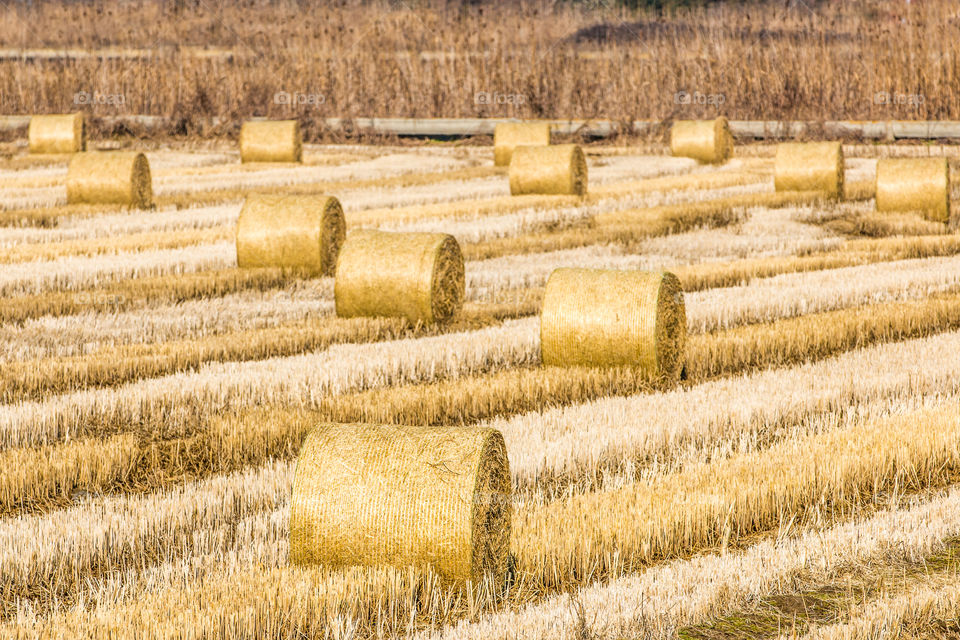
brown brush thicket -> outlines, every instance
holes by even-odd
[[[841,3],[725,3],[662,14],[606,7],[607,3],[505,3],[496,7],[440,0],[416,2],[352,2],[310,5],[284,0],[269,4],[144,1],[118,4],[102,0],[80,3],[58,0],[45,3],[12,3],[0,8],[0,40],[6,48],[26,50],[20,58],[0,60],[0,113],[57,113],[82,109],[96,116],[124,113],[156,114],[170,118],[169,133],[208,132],[211,117],[226,118],[231,123],[223,132],[233,134],[243,119],[255,116],[300,119],[308,139],[318,136],[314,118],[377,116],[440,117],[510,116],[632,119],[709,118],[721,113],[732,119],[960,119],[960,7],[952,0],[893,5],[879,0],[853,0]],[[72,50],[70,57],[49,58],[50,50]]]

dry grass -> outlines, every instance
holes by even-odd
[[[107,61],[130,71],[122,87],[127,113],[155,113],[169,118],[168,132],[209,132],[211,116],[239,122],[254,115],[276,118],[305,116],[307,139],[319,135],[313,117],[350,115],[432,117],[485,116],[631,119],[715,116],[713,104],[677,105],[677,92],[724,95],[724,114],[733,119],[960,119],[956,72],[947,62],[956,55],[960,32],[955,5],[948,0],[931,0],[920,5],[893,6],[878,0],[864,0],[837,7],[809,9],[772,3],[714,11],[707,7],[685,9],[658,19],[651,13],[635,13],[608,5],[509,5],[492,12],[475,7],[432,2],[410,6],[382,2],[372,11],[361,5],[329,6],[305,14],[293,3],[259,7],[237,5],[213,9],[157,1],[122,9],[98,4],[88,7],[62,2],[6,8],[0,38],[10,48],[149,49],[147,58]],[[121,90],[100,75],[104,62],[95,57],[75,59],[63,70],[56,61],[3,61],[0,109],[7,114],[72,111],[75,87],[110,95]],[[290,106],[272,100],[277,91],[324,94],[324,103]],[[198,56],[186,48],[158,45],[176,42],[200,42],[227,57]],[[922,104],[875,100],[878,91],[925,95]],[[480,91],[525,97],[507,104],[476,99]],[[69,30],[41,31],[37,26],[69,23]],[[116,105],[96,105],[94,115],[116,112]],[[871,59],[869,73],[858,62]],[[888,42],[905,42],[910,46],[889,47]]]

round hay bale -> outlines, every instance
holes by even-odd
[[[249,121],[242,124],[240,135],[241,162],[302,162],[302,143],[299,122],[294,120],[283,121]]]
[[[950,182],[948,162],[946,158],[883,158],[878,161],[876,177],[876,211],[887,212],[919,212],[927,218],[937,221],[947,223],[950,215]]]
[[[290,560],[301,565],[352,566],[429,566],[450,583],[478,582],[488,577],[499,587],[506,582],[512,509],[512,488],[504,437],[496,429],[469,427],[422,427],[331,424],[319,426],[306,437],[296,466],[291,502],[290,525]]]
[[[511,195],[536,194],[576,195],[583,196],[587,190],[587,167],[584,154],[577,144],[545,146],[522,146],[514,149],[509,171]]]
[[[349,234],[339,256],[334,290],[337,315],[341,317],[376,316],[402,317],[413,323],[431,323],[448,321],[462,309],[465,287],[464,261],[459,244],[453,236],[436,233],[407,233],[358,230]]]
[[[547,146],[551,144],[551,124],[542,122],[525,122],[521,123],[498,123],[495,128],[494,135],[494,166],[510,166],[513,150],[519,146]]]
[[[334,197],[318,195],[272,195],[254,194],[247,197],[238,219],[236,234],[237,264],[240,268],[274,267],[301,269],[313,274],[333,276],[338,256],[346,234],[345,218],[340,202]]]
[[[541,356],[543,364],[549,366],[640,367],[653,378],[673,382],[679,379],[685,358],[686,320],[682,286],[678,278],[669,272],[651,272],[563,268],[553,271],[547,282],[541,314]]]
[[[775,162],[775,191],[819,191],[832,198],[841,199],[843,195],[844,175],[844,157],[841,142],[816,142],[812,143],[782,143],[777,146]]]
[[[676,121],[671,128],[671,151],[673,156],[692,158],[704,163],[725,163],[733,154],[733,139],[727,119],[721,116],[713,120],[688,121],[688,120]]]
[[[67,203],[123,204],[138,208],[146,208],[152,205],[152,182],[149,164],[145,155],[139,152],[97,151],[76,153],[69,163],[67,178]]]
[[[72,114],[62,115],[38,115],[31,117],[28,129],[29,152],[33,154],[63,154],[81,152],[86,150],[86,126],[84,116],[82,112]]]

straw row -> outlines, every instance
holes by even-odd
[[[960,287],[960,257],[949,257],[879,263],[821,271],[778,275],[745,285],[686,294],[688,326],[691,332],[702,332],[820,312],[872,303],[920,299],[935,293],[953,291]]]
[[[37,295],[50,290],[77,290],[97,286],[107,282],[119,280],[183,274],[230,267],[235,265],[235,248],[233,242],[197,245],[176,249],[132,252],[90,257],[68,257],[50,261],[7,264],[0,275],[0,295],[8,296],[21,295]]]
[[[34,250],[41,256],[58,251],[47,245],[53,245],[89,241],[86,255],[93,255],[97,243],[109,237],[120,241],[123,236],[165,232],[173,234],[186,231],[222,227],[235,224],[240,208],[239,203],[181,210],[165,210],[152,213],[147,217],[139,213],[106,214],[94,217],[66,220],[53,229],[0,227],[0,247],[6,249],[17,248],[23,252]],[[77,251],[72,255],[84,255],[82,251]],[[62,255],[70,255],[65,250]]]
[[[883,595],[854,613],[849,620],[817,628],[802,637],[806,640],[842,640],[867,639],[874,640],[893,639],[926,634],[932,637],[938,636],[955,623],[957,610],[960,606],[960,584],[956,583],[955,572],[948,575],[936,574],[905,592],[893,595]]]
[[[156,179],[155,189],[158,196],[209,191],[220,191],[278,186],[287,186],[310,183],[359,179],[373,179],[398,175],[406,173],[447,171],[469,167],[472,163],[449,158],[416,154],[414,163],[409,154],[388,154],[369,160],[360,160],[335,166],[308,166],[277,168],[264,168],[255,172],[241,172],[231,171],[220,174],[186,177],[174,176]]]
[[[690,560],[677,560],[630,576],[578,590],[573,596],[580,612],[570,606],[570,595],[548,597],[538,604],[516,611],[510,610],[488,614],[475,622],[465,622],[439,632],[417,635],[418,640],[456,640],[524,638],[543,639],[581,637],[584,619],[591,621],[590,633],[599,638],[633,637],[674,638],[682,627],[700,623],[771,593],[802,577],[811,580],[828,578],[850,564],[866,568],[878,562],[919,561],[960,533],[960,490],[954,490],[905,509],[885,509],[869,517],[829,528],[808,530],[795,537],[771,537],[741,551],[702,554]]]
[[[25,321],[22,325],[0,324],[0,362],[83,355],[104,347],[116,347],[128,344],[157,344],[177,340],[186,340],[235,331],[244,331],[275,326],[333,314],[333,288],[331,278],[298,282],[282,288],[259,291],[255,289],[225,295],[212,299],[190,300],[129,311],[115,311],[108,305],[102,314],[93,312],[59,316],[46,316]]]

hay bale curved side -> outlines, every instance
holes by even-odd
[[[511,195],[534,194],[576,195],[581,196],[586,195],[588,178],[586,160],[581,148],[573,143],[568,145],[536,146],[520,146],[514,150],[509,171]]]
[[[821,192],[832,198],[842,199],[844,191],[844,156],[841,142],[815,142],[811,143],[782,143],[777,146],[775,162],[775,191],[816,191]]]
[[[724,163],[733,155],[733,139],[727,119],[721,116],[713,120],[687,121],[676,121],[671,128],[671,151],[673,156],[692,158],[704,163]]]
[[[252,194],[246,199],[238,219],[236,235],[237,263],[240,268],[273,267],[301,269],[311,274],[333,276],[337,260],[346,235],[345,217],[340,203],[335,197],[303,195],[274,195]]]
[[[242,123],[239,143],[242,162],[302,162],[302,142],[299,122],[295,120],[284,120],[282,121],[250,121]]]
[[[444,322],[455,316],[462,308],[465,290],[465,273],[463,256],[459,244],[452,235],[433,233],[407,233],[358,230],[349,234],[340,253],[336,270],[335,301],[337,315],[341,317],[374,316],[402,317],[414,323]]]
[[[352,424],[324,424],[312,431],[304,441],[295,471],[290,513],[290,558],[293,564],[339,566],[375,565],[432,567],[443,579],[453,583],[478,582],[488,577],[499,587],[505,582],[509,549],[512,488],[505,445],[501,434],[494,429],[470,427],[417,427]]]
[[[876,178],[876,209],[881,212],[919,212],[929,219],[945,223],[949,222],[950,212],[950,178],[947,158],[884,158],[878,160]]]
[[[38,115],[31,117],[28,129],[28,142],[29,152],[33,154],[65,154],[86,151],[86,122],[82,112],[72,114],[58,115]]]
[[[519,146],[547,146],[551,144],[551,124],[542,122],[521,122],[517,123],[497,123],[494,132],[494,166],[509,166],[514,149]]]
[[[541,356],[544,366],[638,366],[654,379],[672,383],[678,381],[685,359],[686,337],[686,320],[682,286],[678,278],[670,272],[653,272],[563,268],[553,271],[547,282],[541,313]]]
[[[67,178],[67,199],[70,204],[86,203],[99,204],[123,204],[138,208],[146,208],[152,205],[152,180],[148,160],[143,153],[135,152],[103,151],[105,152],[81,152],[74,155],[69,164]]]

